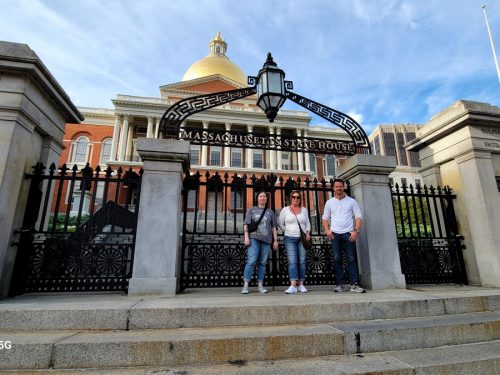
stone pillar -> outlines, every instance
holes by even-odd
[[[129,160],[127,161],[133,161],[133,140],[134,126],[129,126],[128,131],[127,141],[126,144],[127,144],[125,157]]]
[[[298,170],[300,171],[304,171],[304,162],[303,157],[304,159],[304,153],[302,152],[297,152],[298,166]],[[300,129],[297,129],[297,136],[300,137],[301,137],[301,133],[302,133]]]
[[[110,161],[116,161],[117,159],[117,152],[119,139],[121,123],[122,123],[122,116],[118,114],[116,116],[113,134],[111,150],[110,155]]]
[[[38,161],[48,168],[53,161],[57,165],[63,147],[64,129],[65,123],[78,123],[84,119],[67,95],[36,54],[27,45],[0,41],[0,95],[2,103],[0,107],[0,252],[0,299],[8,296],[18,250],[16,244],[21,237],[15,229],[22,228],[31,180],[25,178],[25,174],[34,172],[32,168]]]
[[[277,157],[277,164],[276,169],[281,170],[282,168],[282,155],[281,148],[282,147],[278,146]],[[277,127],[276,130],[277,139],[280,140],[281,140],[281,136],[280,138],[281,132],[281,128]]]
[[[305,171],[311,172],[310,157],[309,153],[304,153],[305,159]],[[304,137],[307,137],[308,135],[307,129],[302,132],[304,133]]]
[[[206,145],[202,145],[201,147],[200,166],[207,166],[207,152],[208,150]],[[209,124],[208,121],[203,121],[203,128],[204,130],[208,129]]]
[[[270,169],[272,170],[276,169],[276,151],[274,150],[270,150],[269,155],[269,159]],[[274,134],[274,127],[270,127],[269,130],[270,135],[273,136]]]
[[[462,183],[463,191],[456,191],[459,201],[455,206],[459,223],[464,223],[468,221],[468,233],[463,233],[472,239],[472,246],[468,246],[467,250],[472,247],[479,274],[481,287],[500,287],[500,208],[500,198],[491,159],[491,152],[475,150],[466,153],[456,158],[459,175]],[[468,268],[469,282],[474,281],[471,263],[473,258],[469,251],[465,250],[464,255]]]
[[[229,142],[226,142],[223,150],[224,154],[224,166],[225,168],[229,168],[230,166],[231,152],[231,148],[229,146]],[[226,132],[229,132],[231,129],[231,123],[227,122],[226,124],[225,122],[225,128]]]
[[[253,168],[253,149],[249,148],[247,148],[246,151],[246,168],[250,169]],[[251,125],[247,125],[247,130],[249,135],[250,134],[251,135],[253,131],[253,126]]]
[[[350,181],[351,190],[363,213],[363,223],[357,243],[357,250],[360,281],[362,286],[372,289],[403,288],[407,287],[401,269],[390,188],[388,175],[395,169],[396,165],[395,157],[389,157],[358,154],[349,158],[340,170],[339,178]]]
[[[153,138],[153,118],[152,116],[148,116],[147,119],[147,138]]]
[[[121,128],[120,135],[119,148],[118,161],[123,161],[126,150],[128,132],[129,122],[129,117],[128,115],[124,115]]]
[[[141,138],[137,140],[137,150],[143,162],[144,173],[142,178],[140,202],[133,270],[133,274],[129,284],[129,295],[155,294],[164,295],[174,295],[179,289],[180,264],[181,222],[181,194],[183,175],[189,168],[189,142],[176,140],[164,140]]]
[[[154,137],[158,139],[160,134],[159,132],[160,124],[160,118],[156,117],[155,118],[155,132]]]

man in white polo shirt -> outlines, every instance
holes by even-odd
[[[344,193],[344,181],[340,179],[335,179],[333,183],[334,196],[326,202],[322,219],[323,227],[327,236],[331,241],[331,254],[335,275],[338,285],[333,292],[342,292],[346,291],[343,284],[344,274],[342,248],[347,259],[347,266],[349,278],[351,286],[350,291],[364,294],[365,290],[358,285],[358,271],[356,259],[356,253],[355,242],[358,236],[362,223],[362,214],[359,206],[355,200]]]

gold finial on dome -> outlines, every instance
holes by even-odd
[[[216,36],[217,37],[212,38],[209,45],[210,47],[210,53],[225,56],[225,55],[227,48],[227,44],[222,38],[220,34],[220,32],[218,32]]]
[[[226,56],[227,44],[221,36],[219,31],[216,36],[211,38],[209,45],[210,47],[210,52],[207,56],[191,65],[184,75],[182,80],[185,81],[207,76],[215,74],[219,74],[243,85],[247,86],[247,78],[243,71]]]

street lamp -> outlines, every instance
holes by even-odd
[[[277,115],[280,107],[282,106],[286,99],[285,92],[285,72],[279,68],[273,60],[271,53],[268,53],[266,62],[264,63],[263,67],[259,72],[257,78],[257,104],[265,113],[270,122],[272,123]]]

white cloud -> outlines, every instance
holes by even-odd
[[[110,99],[118,93],[134,95],[157,96],[160,85],[179,81],[190,65],[207,54],[209,40],[219,30],[228,42],[228,57],[250,75],[257,75],[269,50],[286,73],[286,79],[294,81],[295,92],[340,111],[362,116],[355,119],[366,124],[425,121],[433,111],[465,97],[498,105],[498,84],[480,2],[468,0],[430,0],[423,2],[404,0],[384,0],[337,2],[326,0],[251,1],[233,2],[221,0],[185,0],[177,2],[153,0],[134,2],[119,0],[88,0],[82,1],[48,0],[1,0],[0,39],[28,44],[40,57],[78,106],[111,107]],[[500,39],[500,2],[488,6],[488,14],[495,41]]]

